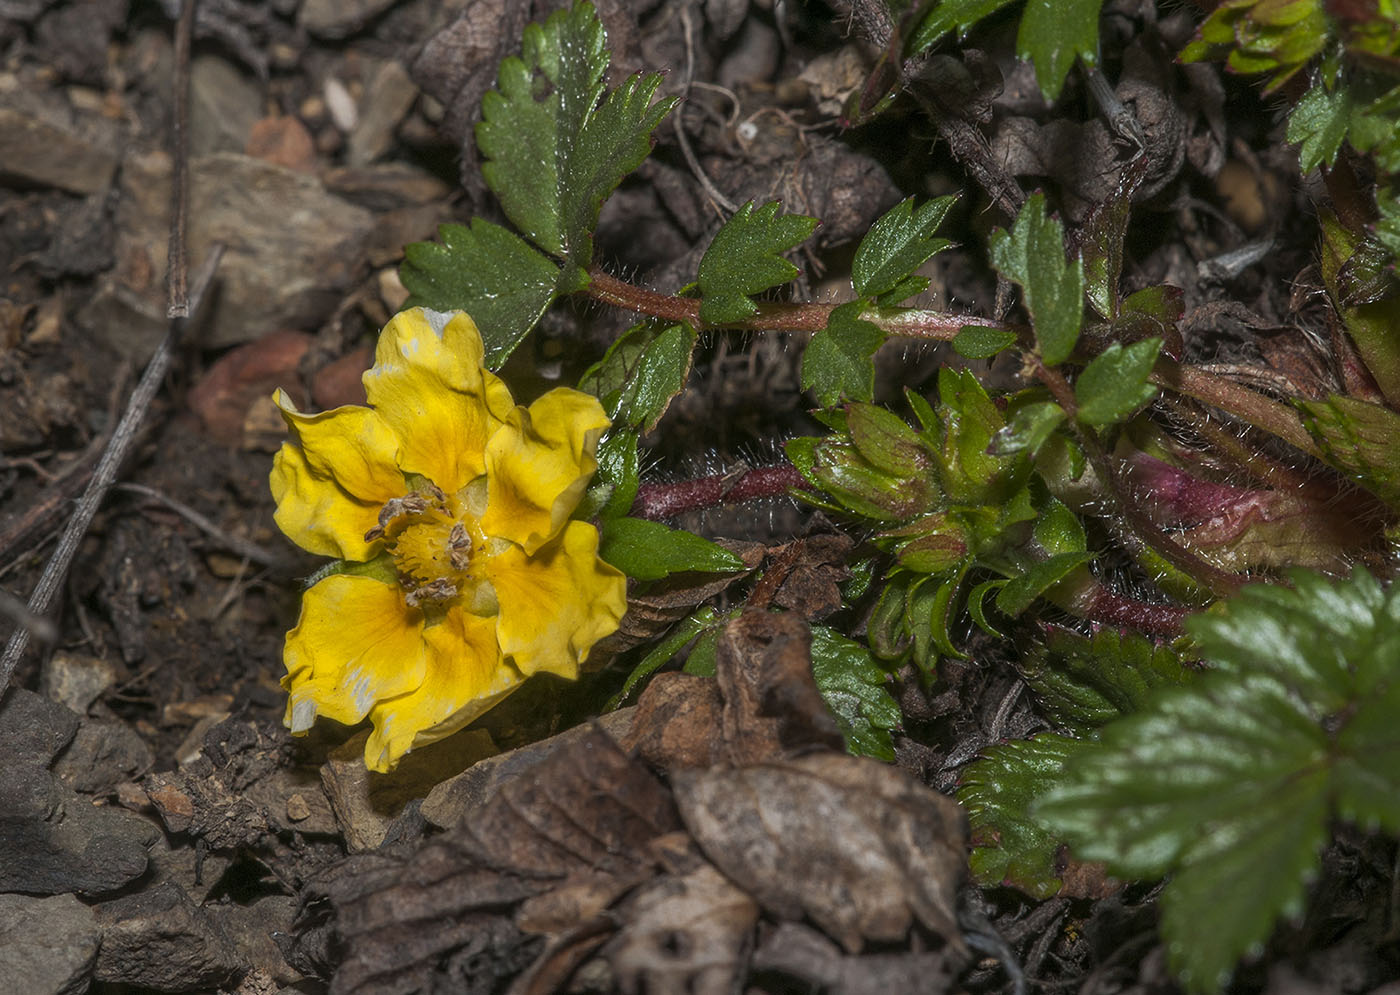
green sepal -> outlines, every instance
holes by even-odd
[[[335,560],[321,567],[307,578],[303,584],[303,590],[307,590],[326,577],[341,575],[361,576],[380,581],[386,584],[398,586],[399,580],[392,555],[387,552],[382,552],[368,561]]]

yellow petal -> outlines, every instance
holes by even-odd
[[[528,409],[517,407],[487,445],[488,501],[480,524],[487,534],[511,540],[531,553],[555,536],[576,507],[596,467],[597,442],[610,423],[596,397],[568,388],[556,388],[536,400]]]
[[[400,442],[399,465],[406,473],[421,474],[451,494],[484,472],[485,443],[514,405],[505,384],[482,367],[483,346],[477,327],[467,314],[458,312],[451,316],[416,308],[397,314],[385,327],[377,344],[374,366],[362,377],[370,405],[393,429]]]
[[[360,721],[381,700],[406,695],[423,685],[427,658],[422,612],[407,606],[399,587],[368,577],[341,574],[325,578],[304,593],[300,620],[287,635],[283,658],[288,672],[283,682],[289,693],[286,722],[294,733],[306,732],[318,714],[349,725]]]
[[[624,574],[597,558],[598,532],[592,525],[571,521],[557,539],[530,557],[518,546],[511,546],[486,564],[486,575],[494,587],[500,608],[496,630],[503,655],[527,676],[543,670],[573,679],[594,643],[615,631],[626,608],[626,583]]]
[[[495,635],[495,619],[472,615],[453,605],[442,621],[425,629],[424,637],[428,645],[426,672],[422,684],[413,692],[376,704],[370,713],[375,728],[366,744],[365,761],[369,770],[389,771],[408,750],[424,747],[457,731],[502,700],[524,680],[517,670],[503,662]]]
[[[387,500],[405,494],[404,477],[395,464],[397,441],[389,427],[368,408],[349,405],[318,414],[299,414],[286,394],[279,390],[274,396],[296,441],[285,443],[274,459],[270,485],[276,506],[275,521],[288,537],[310,552],[344,559],[367,560],[379,549],[378,545],[364,542],[364,533],[377,523],[379,510]]]

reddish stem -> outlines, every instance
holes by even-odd
[[[630,513],[636,517],[654,520],[670,519],[686,512],[708,509],[726,503],[736,503],[760,498],[786,495],[790,489],[805,486],[805,479],[789,462],[750,470],[737,477],[729,473],[667,484],[648,484],[640,487]]]
[[[1093,591],[1076,609],[1076,613],[1087,620],[1117,627],[1129,628],[1146,634],[1171,638],[1181,635],[1184,620],[1192,610],[1178,605],[1148,603],[1119,594],[1102,584],[1096,584]]]

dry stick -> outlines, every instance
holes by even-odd
[[[188,208],[188,170],[186,136],[189,112],[189,66],[193,24],[197,0],[185,0],[176,30],[174,58],[176,79],[173,98],[172,144],[177,164],[172,177],[171,214],[172,220],[168,246],[167,319],[189,318],[190,306],[187,284],[187,260],[186,243]]]
[[[247,560],[275,570],[290,568],[291,560],[248,540],[225,531],[212,521],[191,507],[153,488],[137,483],[124,482],[115,485],[115,489],[145,497],[162,504],[182,517],[226,548]]]
[[[136,438],[142,420],[161,385],[172,358],[175,344],[188,321],[187,317],[174,317],[135,389],[88,486],[69,521],[28,602],[29,612],[40,617],[48,611],[84,536]],[[174,134],[181,140],[185,134],[188,105],[179,95],[188,89],[190,38],[195,0],[185,0],[185,9],[178,24],[176,43],[176,120]],[[13,632],[0,658],[0,697],[4,693],[29,640],[30,628],[21,625]],[[222,246],[214,246],[196,281],[196,298],[202,297],[222,256]],[[183,144],[176,144],[174,159],[177,190],[184,190],[188,161]],[[172,234],[171,247],[181,255],[169,259],[170,268],[184,270],[184,230],[177,237]],[[186,229],[188,220],[186,201],[178,194],[171,227]],[[188,296],[168,301],[170,313],[190,310]],[[169,280],[172,291],[184,295],[185,275]]]

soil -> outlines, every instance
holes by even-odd
[[[281,645],[317,559],[294,548],[274,527],[266,476],[282,430],[268,396],[276,386],[319,408],[364,399],[358,382],[378,330],[402,302],[401,246],[475,214],[497,219],[469,136],[478,101],[525,24],[562,5],[544,0],[203,0],[191,72],[191,275],[220,241],[226,254],[113,490],[94,520],[61,591],[55,639],[23,656],[0,714],[0,742],[27,760],[0,782],[0,799],[44,785],[54,806],[130,817],[94,828],[70,814],[79,843],[0,827],[4,863],[38,862],[0,884],[1,920],[54,914],[73,969],[31,976],[56,991],[354,992],[552,990],[538,939],[484,905],[450,911],[466,939],[404,961],[414,932],[373,904],[383,880],[419,874],[449,819],[423,815],[430,790],[487,756],[536,743],[598,713],[635,657],[574,684],[539,681],[391,782],[365,776],[353,730],[325,726],[294,742],[283,728]],[[841,295],[855,239],[902,195],[964,194],[949,224],[968,245],[934,257],[927,305],[993,313],[999,297],[978,243],[1004,216],[949,143],[970,126],[989,139],[982,163],[1022,192],[1045,185],[1074,220],[1116,183],[1114,139],[1099,122],[1078,74],[1051,108],[1013,57],[1014,19],[994,18],[961,47],[959,109],[935,128],[927,107],[955,91],[943,78],[863,127],[843,128],[847,102],[877,61],[847,3],[600,0],[618,67],[666,69],[665,93],[689,92],[683,115],[660,127],[656,152],[607,204],[596,235],[605,268],[667,292],[686,284],[723,213],[697,173],[732,203],[776,199],[823,222],[802,256],[798,293],[829,301]],[[176,5],[138,0],[9,0],[0,10],[0,587],[25,601],[135,384],[163,333]],[[1184,69],[1171,61],[1192,25],[1188,12],[1115,1],[1104,12],[1103,72],[1124,84],[1147,134],[1150,168],[1127,276],[1128,290],[1168,281],[1184,289],[1187,311],[1218,300],[1220,317],[1182,344],[1192,359],[1265,365],[1306,395],[1328,386],[1305,336],[1268,334],[1282,328],[1324,335],[1310,219],[1316,191],[1300,178],[1277,105],[1212,64]],[[825,975],[792,969],[796,940],[765,919],[748,991],[900,990],[901,979],[962,991],[1171,992],[1150,888],[1036,902],[1010,889],[966,890],[960,913],[984,938],[964,960],[920,961],[947,941],[925,915],[908,939],[879,939],[857,959],[804,925]],[[755,342],[717,336],[705,342],[692,383],[655,434],[650,480],[673,480],[773,461],[781,439],[810,428],[792,351],[779,336]],[[1278,993],[1394,991],[1393,846],[1344,834],[1328,853],[1313,913],[1242,970],[1237,989]],[[933,688],[903,682],[899,767],[945,793],[977,751],[1029,723],[1016,675],[991,650],[947,667]],[[567,301],[553,309],[502,371],[519,400],[576,380],[629,318]],[[680,524],[773,550],[813,526],[787,501],[711,512]],[[879,355],[881,396],[930,381],[943,354],[932,347],[894,346]],[[561,972],[558,990],[730,990],[654,986],[615,967],[615,975]],[[695,889],[723,887],[674,854],[657,864]],[[379,945],[345,925],[357,907],[388,933]],[[452,851],[471,868],[494,867],[479,841]],[[1269,250],[1233,270],[1227,253],[1268,239]],[[576,922],[567,936],[580,966],[592,955]],[[504,907],[535,894],[518,874]],[[630,768],[599,783],[639,784]],[[555,967],[566,943],[546,930]],[[680,129],[699,161],[688,166]]]

